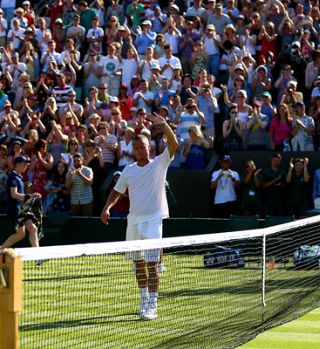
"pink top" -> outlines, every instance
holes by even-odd
[[[269,131],[275,144],[278,145],[283,140],[289,140],[290,138],[291,130],[292,126],[291,125],[291,121],[287,122],[284,123],[279,120],[275,118],[273,118],[271,122],[270,129]]]

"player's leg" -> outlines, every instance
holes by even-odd
[[[0,249],[3,249],[8,248],[12,246],[16,243],[24,239],[25,235],[25,227],[23,226],[17,228],[15,233],[8,237],[8,238],[0,247]]]
[[[148,281],[148,273],[146,263],[144,260],[136,260],[134,261],[135,265],[136,278],[140,292],[140,306],[138,310],[138,315],[143,315],[146,311],[148,304],[149,300]]]
[[[32,247],[39,247],[39,243],[38,230],[37,226],[34,223],[30,218],[25,224],[25,229],[28,231],[29,235],[29,240]]]

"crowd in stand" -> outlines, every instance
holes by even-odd
[[[319,149],[320,123],[320,50],[319,26],[320,16],[318,0],[229,0],[223,1],[203,0],[134,0],[54,1],[35,10],[36,2],[28,1],[2,0],[0,10],[0,143],[0,200],[4,203],[7,198],[6,183],[8,173],[14,169],[15,159],[24,155],[31,161],[24,175],[27,191],[41,193],[45,209],[69,210],[76,215],[100,214],[99,191],[102,183],[109,173],[120,170],[134,161],[131,141],[135,134],[145,134],[149,139],[153,157],[162,152],[166,144],[162,128],[147,121],[147,114],[155,112],[166,118],[177,135],[180,145],[170,169],[204,169],[212,150],[222,155],[231,150],[315,151]]]

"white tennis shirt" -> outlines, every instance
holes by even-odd
[[[125,167],[120,176],[114,190],[120,193],[124,193],[128,188],[130,204],[130,208],[128,218],[128,224],[135,224],[159,218],[165,218],[169,217],[169,213],[165,190],[165,182],[167,170],[171,160],[167,146],[163,153],[153,159],[146,165],[142,167],[138,166],[136,162]]]

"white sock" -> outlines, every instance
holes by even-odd
[[[141,296],[141,301],[145,301],[149,299],[149,294],[148,287],[144,287],[146,288],[140,288]]]
[[[149,295],[149,304],[154,305],[155,305],[156,307],[157,303],[158,292],[150,292]]]

